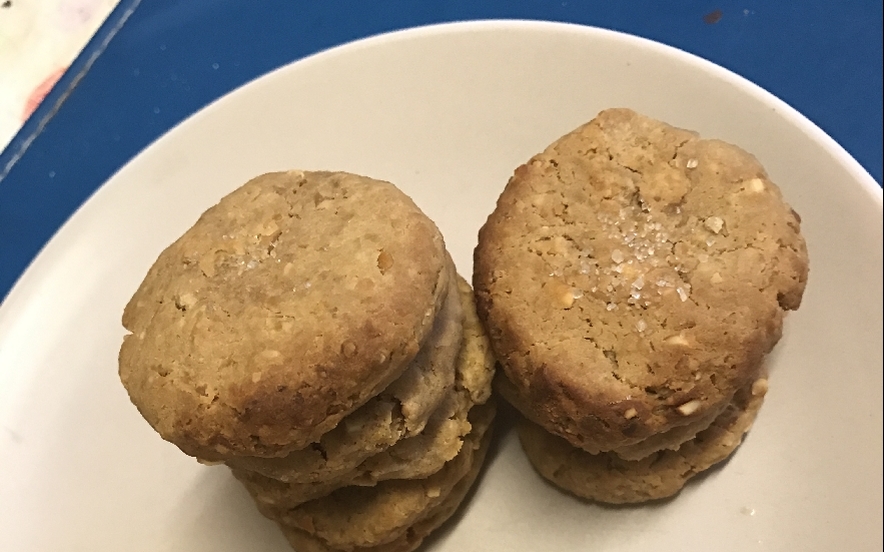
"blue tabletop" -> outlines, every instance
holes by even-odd
[[[618,30],[672,45],[720,64],[779,96],[826,131],[859,161],[880,184],[882,177],[882,2],[878,0],[804,0],[800,2],[660,0],[600,1],[553,1],[389,0],[374,2],[351,0],[241,2],[234,0],[122,0],[114,12],[0,157],[0,298],[5,297],[18,277],[65,220],[123,164],[177,123],[216,98],[270,70],[326,48],[371,35],[425,24],[474,19],[536,19],[570,22]]]

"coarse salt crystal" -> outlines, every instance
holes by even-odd
[[[724,221],[719,217],[715,216],[711,216],[704,220],[704,226],[708,229],[716,234],[720,232],[724,225]]]
[[[688,294],[685,290],[685,289],[681,287],[676,287],[676,291],[679,296],[679,297],[682,302],[686,302],[688,299]]]
[[[643,332],[647,329],[647,325],[646,323],[643,319],[639,319],[636,323],[635,326],[638,332]]]
[[[616,263],[622,263],[624,259],[623,253],[618,249],[615,249],[611,254],[611,259]]]
[[[689,159],[686,163],[686,168],[691,169],[695,169],[698,165],[698,160],[696,159]]]

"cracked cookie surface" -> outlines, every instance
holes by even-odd
[[[127,330],[119,356],[119,373],[132,401],[156,431],[187,453],[210,461],[239,456],[279,457],[310,444],[402,374],[429,334],[447,286],[444,242],[437,228],[408,197],[391,184],[347,173],[289,171],[262,175],[241,186],[203,214],[191,229],[161,253],[123,312],[123,324]]]
[[[787,204],[758,161],[740,148],[717,140],[708,140],[625,109],[612,109],[564,136],[516,170],[480,233],[474,256],[477,305],[505,374],[540,425],[590,453],[628,448],[665,431],[684,426],[699,427],[755,377],[763,359],[780,338],[785,311],[798,308],[808,275],[807,253],[798,216]]]

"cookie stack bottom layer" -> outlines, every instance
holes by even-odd
[[[678,493],[691,478],[728,458],[738,447],[751,427],[762,404],[766,388],[766,381],[760,378],[752,386],[737,393],[724,412],[707,427],[675,449],[662,449],[636,460],[627,460],[613,452],[592,454],[576,447],[523,417],[518,422],[518,433],[522,447],[533,466],[542,476],[557,486],[583,498],[613,504],[637,503],[670,497]]]
[[[282,478],[235,467],[233,472],[251,494],[261,512],[278,523],[294,548],[300,551],[359,551],[366,550],[409,551],[420,545],[424,538],[453,514],[468,492],[481,468],[490,437],[495,408],[490,401],[494,362],[487,339],[476,314],[469,285],[456,276],[457,290],[452,292],[459,301],[463,312],[458,353],[452,363],[453,383],[422,429],[416,433],[403,433],[401,438],[390,444],[375,445],[376,451],[348,470],[275,471]],[[353,443],[372,439],[371,433],[360,436],[359,430],[350,432]],[[339,427],[347,428],[349,417],[345,417]],[[328,476],[316,478],[316,472]],[[364,450],[372,447],[355,447]]]

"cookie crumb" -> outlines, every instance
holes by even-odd
[[[637,416],[637,412],[635,408],[629,408],[623,414],[624,418],[628,420],[636,417]]]
[[[753,178],[747,182],[745,189],[751,192],[756,193],[760,193],[764,191],[766,187],[764,183],[761,179],[757,178]]]
[[[751,391],[753,396],[762,396],[766,394],[768,390],[768,382],[766,378],[762,378],[755,381],[752,386]]]
[[[676,409],[681,415],[688,416],[696,412],[699,408],[701,404],[700,400],[695,399],[682,404]]]
[[[688,346],[689,344],[688,340],[684,336],[683,334],[676,334],[665,339],[664,342],[670,345],[684,346]]]
[[[341,352],[345,357],[350,358],[354,357],[357,353],[358,349],[357,345],[353,342],[348,340],[344,342],[341,346]]]
[[[712,216],[705,219],[704,224],[705,227],[717,235],[721,231],[724,224],[724,220],[716,216]]]

